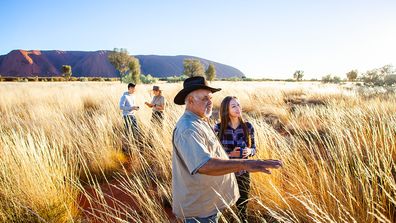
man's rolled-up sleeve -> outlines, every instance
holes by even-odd
[[[179,153],[181,157],[180,157],[183,161],[187,167],[190,174],[192,175],[196,174],[201,167],[208,162],[211,158],[210,152],[208,150],[207,146],[205,146],[205,141],[202,135],[201,135],[195,130],[187,129],[175,140],[175,144]]]

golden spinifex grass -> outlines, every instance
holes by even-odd
[[[164,204],[171,201],[171,135],[175,123],[183,112],[184,106],[173,105],[173,98],[183,83],[171,84],[160,83],[164,96],[168,100],[164,125],[161,129],[150,122],[151,112],[143,103],[151,100],[151,85],[138,85],[136,99],[141,108],[136,114],[144,139],[142,145],[134,144],[132,138],[124,135],[123,124],[117,102],[127,86],[117,83],[1,83],[0,91],[0,222],[7,222],[163,222],[169,221],[169,211]],[[284,168],[273,171],[272,175],[252,174],[252,191],[249,205],[252,222],[274,219],[280,222],[395,222],[396,192],[396,103],[395,96],[362,98],[352,90],[344,90],[337,86],[306,83],[224,82],[212,82],[214,86],[224,88],[221,92],[214,94],[214,117],[222,99],[228,95],[236,95],[241,101],[246,119],[254,124],[258,149],[258,158],[272,158],[284,160]],[[110,185],[124,195],[117,197],[103,189],[103,185]],[[236,215],[228,213],[222,219],[228,221]],[[87,200],[86,205],[80,205],[81,195]],[[125,155],[122,149],[130,151]]]

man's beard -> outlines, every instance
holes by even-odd
[[[205,117],[209,118],[212,114],[212,107],[206,107],[204,115],[205,115]]]

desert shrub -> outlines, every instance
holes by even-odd
[[[50,80],[52,82],[59,82],[64,81],[64,78],[63,77],[59,77],[53,76],[55,77],[51,77]]]
[[[365,85],[368,86],[383,86],[385,85],[390,86],[396,83],[396,72],[392,65],[386,65],[380,68],[377,68],[370,70],[367,71],[361,78]]]
[[[88,77],[81,77],[78,79],[82,82],[88,82],[89,81]]]
[[[396,84],[396,74],[392,74],[390,75],[386,75],[384,78],[384,84],[387,86],[392,86]]]
[[[222,80],[229,81],[242,81],[242,78],[236,77],[229,77],[231,78],[226,78]]]
[[[336,76],[333,76],[329,74],[330,75],[323,76],[322,78],[322,82],[325,83],[335,83],[337,84],[341,82],[342,81],[340,77]]]
[[[179,76],[177,76],[167,77],[166,80],[168,83],[175,83],[183,81],[188,78],[187,76],[183,75]]]
[[[18,77],[17,80],[19,82],[28,82],[29,81],[28,78],[22,78]]]
[[[357,90],[358,94],[363,97],[366,98],[373,98],[390,97],[388,96],[394,97],[396,90],[396,88],[391,86],[370,86],[364,85],[366,86],[360,86]]]
[[[142,74],[140,78],[141,78],[141,82],[144,84],[152,84],[157,82],[158,80],[158,78],[156,78],[150,75],[151,74],[144,75]]]
[[[362,78],[363,81],[366,86],[383,86],[384,84],[384,77],[380,74],[378,69],[372,69],[374,70],[370,70],[365,73]]]
[[[79,81],[79,78],[77,77],[71,77],[70,76],[69,81]]]
[[[16,78],[12,77],[3,77],[2,80],[6,82],[12,82],[16,81]]]
[[[88,81],[103,81],[105,80],[101,77],[88,77]]]
[[[336,76],[334,76],[333,79],[333,83],[341,83],[341,81],[342,81],[340,77]]]
[[[244,77],[246,78],[242,78],[242,81],[256,81],[252,78],[250,78]]]

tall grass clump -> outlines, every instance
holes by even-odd
[[[0,180],[0,222],[65,222],[74,219],[78,214],[76,204],[75,205],[78,191],[72,185],[76,180],[76,171],[72,161],[76,158],[70,153],[65,155],[61,148],[55,146],[49,147],[48,139],[43,135],[39,133],[21,134],[21,132],[0,130]]]

